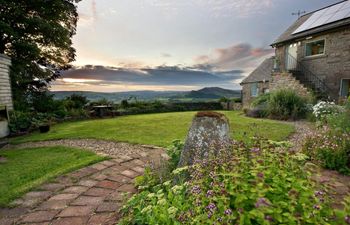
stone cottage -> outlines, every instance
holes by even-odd
[[[254,99],[261,94],[263,94],[269,92],[269,84],[273,70],[275,59],[275,57],[265,59],[248,77],[247,77],[241,82],[242,90],[242,99],[243,107],[245,108],[249,107],[249,106]]]
[[[338,100],[349,97],[350,93],[350,0],[345,0],[309,13],[304,15],[299,18],[284,32],[275,40],[271,46],[275,49],[275,62],[268,87],[270,91],[281,88],[293,88],[303,95],[313,92],[317,96],[334,100]],[[243,100],[250,98],[244,96],[245,92],[243,90]],[[245,83],[242,81],[243,89]]]
[[[0,54],[0,138],[7,136],[9,134],[8,121],[8,111],[13,109],[12,95],[10,82],[9,73],[9,68],[11,64],[11,59],[8,57],[2,54]]]

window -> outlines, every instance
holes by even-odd
[[[325,40],[319,40],[317,41],[306,43],[306,51],[305,56],[308,56],[321,55],[325,53]]]
[[[258,95],[258,83],[252,83],[251,86],[251,96],[253,97],[257,97]]]
[[[341,97],[349,97],[350,95],[350,79],[342,79],[341,84],[341,88],[340,93]]]

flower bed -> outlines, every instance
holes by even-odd
[[[350,211],[336,211],[331,208],[325,191],[310,179],[312,166],[305,161],[307,157],[300,153],[291,153],[286,150],[285,143],[272,142],[256,139],[252,145],[248,145],[236,142],[230,151],[222,151],[217,157],[213,156],[203,160],[197,160],[193,166],[176,169],[167,177],[168,181],[160,179],[154,179],[155,174],[150,173],[145,177],[140,188],[141,192],[130,199],[122,210],[124,217],[121,224],[346,224],[349,220]]]

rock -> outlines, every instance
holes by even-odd
[[[192,122],[184,147],[182,151],[180,161],[178,166],[181,167],[188,165],[192,165],[194,161],[195,157],[201,159],[205,158],[209,156],[211,152],[215,155],[220,151],[230,146],[231,141],[230,138],[230,133],[229,122],[226,116],[220,113],[212,112],[198,112]]]

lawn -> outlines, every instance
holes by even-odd
[[[57,146],[59,147],[50,147],[14,150],[1,150],[0,155],[6,158],[6,162],[0,164],[0,206],[7,206],[13,200],[19,197],[26,192],[57,176],[83,167],[105,159],[104,157],[99,156],[92,152],[77,149]]]
[[[104,119],[62,123],[53,126],[50,132],[45,134],[35,133],[25,136],[15,138],[10,141],[15,144],[31,141],[39,141],[56,139],[79,138],[88,138],[108,140],[142,144],[146,144],[165,147],[169,145],[173,140],[177,139],[184,140],[187,133],[193,117],[196,112],[178,112],[174,113],[147,114],[118,117],[110,119]],[[270,120],[249,118],[244,116],[241,112],[227,111],[222,112],[229,118],[231,127],[232,137],[239,140],[246,139],[257,134],[275,141],[284,140],[294,131],[294,126],[276,121]]]

